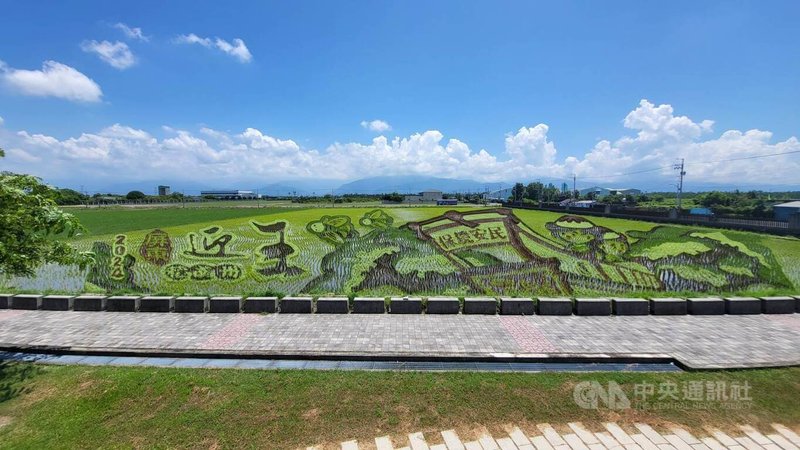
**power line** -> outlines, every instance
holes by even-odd
[[[636,171],[615,174],[609,175],[602,175],[590,177],[580,177],[584,180],[602,179],[613,178],[630,175],[632,175],[651,172],[664,170],[673,167],[670,165],[668,166],[664,166]]]
[[[691,164],[710,164],[714,163],[735,161],[742,160],[755,159],[767,157],[777,156],[800,153],[800,150],[793,151],[783,152],[770,154],[760,155],[756,155],[744,157],[733,158],[722,160],[714,161],[710,161],[690,163]]]
[[[715,164],[725,162],[744,160],[756,159],[800,153],[800,149],[799,150],[791,151],[768,154],[760,155],[756,155],[719,160],[701,161],[686,163],[686,166],[694,165]],[[586,180],[614,178],[624,176],[659,171],[673,168],[672,164],[663,166],[640,170],[610,175],[587,177],[582,177],[582,179]]]

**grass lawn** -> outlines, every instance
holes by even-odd
[[[733,425],[748,423],[760,428],[776,421],[795,428],[800,424],[800,368],[721,372],[653,374],[644,373],[542,374],[281,371],[55,366],[7,364],[0,367],[0,425],[0,448],[94,448],[101,447],[140,448],[220,448],[243,447],[282,449],[324,443],[329,445],[356,438],[365,443],[385,433],[400,439],[407,432],[424,431],[431,441],[440,442],[437,431],[454,428],[464,440],[472,440],[482,429],[499,434],[511,423],[532,433],[536,423],[564,424],[580,420],[592,430],[605,420],[621,423],[645,422],[657,426],[672,422],[696,430],[707,424],[729,430]],[[687,408],[656,410],[630,409],[621,411],[580,409],[573,400],[573,386],[585,380],[616,381],[634,402],[633,385],[637,383],[692,382],[702,381],[750,383],[752,401],[747,409],[697,409]]]

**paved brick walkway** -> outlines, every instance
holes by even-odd
[[[563,316],[493,316],[315,315],[283,314],[273,315],[77,312],[2,310],[0,314],[0,347],[44,346],[70,348],[74,350],[119,350],[163,352],[217,352],[229,354],[342,356],[367,355],[396,356],[453,356],[460,357],[568,355],[580,354],[625,356],[640,355],[668,355],[693,368],[721,368],[800,365],[800,314],[740,316],[625,316],[595,317]]]
[[[518,427],[512,427],[507,436],[495,437],[485,434],[472,441],[463,442],[453,430],[442,431],[438,436],[424,436],[422,432],[409,434],[399,447],[395,447],[389,436],[375,438],[374,448],[381,450],[401,449],[406,450],[603,450],[607,449],[632,450],[718,450],[722,449],[743,450],[800,450],[800,436],[789,427],[779,424],[773,424],[770,430],[758,430],[750,426],[740,426],[736,433],[726,433],[710,427],[702,434],[695,435],[679,427],[671,427],[660,432],[648,425],[639,423],[625,428],[615,423],[604,424],[604,431],[593,432],[580,423],[570,423],[562,427],[560,432],[549,424],[537,424],[537,429],[531,434],[526,433]],[[360,444],[356,441],[341,442],[341,450],[358,450]],[[308,447],[308,450],[315,450],[319,447]]]

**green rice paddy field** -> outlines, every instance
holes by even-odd
[[[39,268],[36,277],[4,280],[4,289],[62,292],[96,291],[183,294],[327,294],[383,296],[396,295],[577,295],[755,294],[788,293],[800,290],[800,239],[762,234],[594,217],[583,217],[550,212],[483,207],[370,207],[324,208],[234,208],[70,209],[88,229],[70,241],[77,249],[94,253],[96,263],[88,269],[50,265]]]

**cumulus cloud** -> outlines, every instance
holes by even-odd
[[[134,65],[136,60],[128,45],[119,41],[112,43],[106,40],[100,42],[92,40],[83,42],[81,46],[82,50],[88,53],[94,53],[98,55],[100,59],[117,69],[122,70],[126,69]]]
[[[9,150],[6,163],[17,171],[31,171],[41,176],[54,177],[68,173],[74,178],[107,176],[116,181],[136,181],[144,178],[192,181],[201,176],[205,182],[253,182],[307,178],[348,180],[367,176],[412,174],[486,181],[527,181],[537,178],[568,178],[574,173],[582,180],[599,184],[622,183],[635,186],[661,179],[667,189],[675,174],[669,167],[678,158],[687,158],[690,179],[711,183],[739,184],[741,180],[765,185],[792,182],[800,171],[798,155],[785,155],[768,158],[770,171],[762,170],[762,164],[751,161],[712,162],[748,156],[800,151],[800,142],[795,136],[773,144],[771,132],[759,130],[729,130],[713,138],[712,121],[692,121],[684,116],[676,116],[669,105],[656,105],[644,100],[622,122],[632,133],[613,140],[601,140],[580,156],[560,156],[556,144],[548,136],[549,128],[545,123],[523,128],[506,136],[504,148],[493,154],[483,149],[475,150],[462,140],[445,137],[440,131],[430,130],[404,137],[377,136],[369,142],[334,143],[323,149],[304,148],[293,139],[275,137],[252,126],[233,133],[204,127],[196,131],[161,128],[167,135],[161,139],[146,131],[117,123],[99,131],[65,139],[24,131],[0,133],[0,146]],[[666,167],[661,171],[638,175],[621,175],[654,167]],[[49,164],[35,164],[43,160]]]
[[[252,55],[242,39],[237,38],[233,39],[233,44],[219,38],[218,37],[215,42],[216,47],[226,53],[234,57],[243,63],[249,63],[252,59]]]
[[[0,125],[1,127],[4,123],[4,120],[2,116],[0,116]]]
[[[553,165],[557,151],[553,142],[548,140],[547,135],[549,128],[546,124],[540,124],[529,128],[521,127],[515,135],[508,135],[505,140],[505,147],[506,151],[512,160],[520,162],[527,163],[540,167],[549,167]]]
[[[41,70],[28,70],[11,68],[0,61],[0,81],[13,91],[23,95],[60,98],[73,101],[84,102],[99,102],[102,97],[102,91],[99,85],[93,80],[77,70],[67,65],[54,61],[45,61]]]
[[[144,42],[148,42],[150,40],[149,37],[144,35],[142,29],[138,27],[130,27],[125,24],[120,22],[113,25],[113,27],[118,29],[122,31],[129,39],[139,40]]]
[[[176,43],[185,44],[197,44],[207,48],[215,48],[233,57],[242,63],[249,63],[252,59],[252,55],[242,39],[236,38],[229,42],[218,37],[213,39],[201,37],[193,33],[189,33],[191,34],[178,36],[175,40]]]
[[[726,161],[731,159],[800,150],[800,144],[795,136],[781,142],[771,143],[772,133],[755,129],[746,131],[728,130],[716,138],[703,139],[705,135],[713,132],[713,121],[707,120],[696,122],[685,116],[675,116],[672,106],[667,104],[655,105],[647,100],[641,100],[639,106],[629,113],[623,121],[625,127],[636,131],[636,136],[624,136],[614,141],[601,140],[581,158],[567,158],[563,166],[566,172],[571,172],[588,179],[608,181],[623,180],[633,182],[644,180],[652,181],[653,177],[672,180],[675,174],[671,166],[679,159],[686,158],[690,181],[708,183],[728,183],[737,184],[744,180],[751,183],[772,184],[788,184],[800,168],[800,162],[795,155],[782,155],[769,158],[764,163],[751,161]],[[769,164],[770,170],[764,172],[762,164]],[[646,175],[636,174],[645,171]]]
[[[391,130],[390,124],[382,120],[377,119],[370,121],[361,121],[360,124],[363,128],[376,132],[381,133]]]
[[[182,35],[178,36],[175,40],[176,43],[191,44],[198,44],[211,49],[212,44],[212,40],[209,38],[202,38],[198,36],[193,33],[186,35]]]

